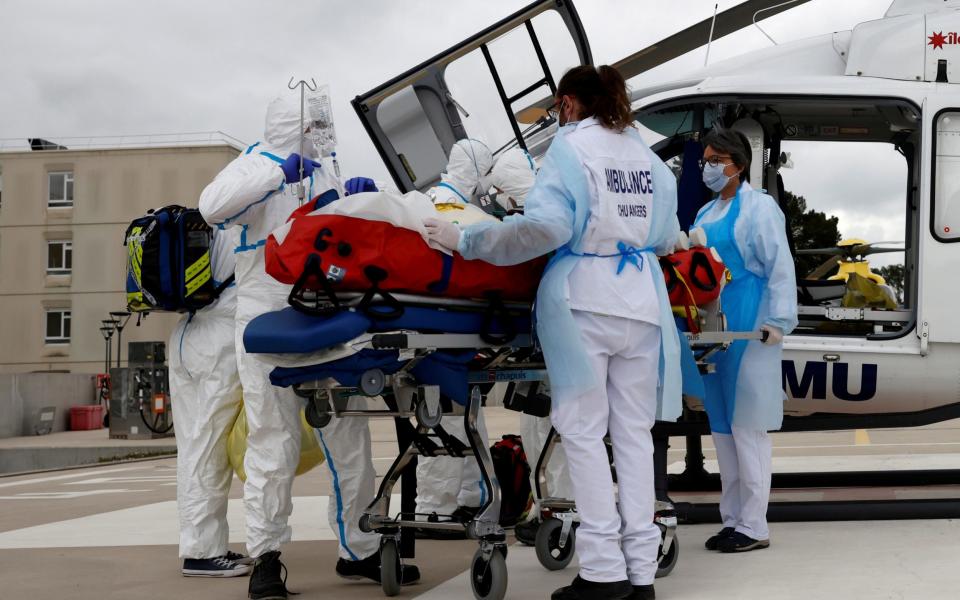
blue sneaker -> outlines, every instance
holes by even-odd
[[[194,577],[234,577],[245,576],[249,574],[252,568],[250,565],[242,565],[224,556],[215,558],[201,559],[184,559],[183,563],[182,572],[183,576]]]

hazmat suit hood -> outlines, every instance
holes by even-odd
[[[275,151],[282,159],[292,153],[301,153],[300,147],[301,133],[306,131],[307,126],[306,117],[302,121],[299,98],[294,95],[279,96],[269,103],[267,110],[265,122],[264,140],[271,150]],[[306,157],[313,158],[318,157],[318,152],[308,135],[304,138],[303,153]]]
[[[513,148],[503,153],[493,167],[489,175],[482,178],[480,184],[480,192],[485,192],[494,187],[498,189],[497,201],[506,211],[522,209],[527,195],[534,184],[536,176],[534,162],[531,156],[525,151],[519,148]]]
[[[481,178],[488,173],[493,163],[492,153],[484,143],[473,139],[460,140],[451,148],[446,169],[441,175],[441,183],[432,190],[436,203],[470,203],[474,197]]]

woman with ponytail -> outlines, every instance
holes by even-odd
[[[536,306],[537,328],[552,387],[552,422],[562,438],[580,519],[576,545],[581,570],[571,585],[553,592],[553,600],[576,600],[598,598],[652,600],[660,536],[654,522],[654,484],[651,429],[656,419],[675,420],[681,412],[679,341],[657,256],[672,251],[680,231],[676,215],[676,179],[668,167],[647,147],[633,127],[628,94],[622,76],[610,66],[581,66],[568,71],[558,84],[553,112],[561,127],[544,158],[533,189],[527,197],[524,214],[507,217],[503,222],[475,224],[462,231],[454,225],[429,218],[425,224],[432,239],[470,259],[480,259],[501,265],[516,264],[555,251],[539,286]],[[619,505],[616,500],[604,439],[610,433],[619,484]]]

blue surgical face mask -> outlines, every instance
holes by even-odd
[[[716,193],[721,192],[731,178],[738,175],[730,176],[725,175],[724,170],[727,165],[719,164],[714,166],[708,163],[704,167],[702,174],[703,183],[711,190]]]

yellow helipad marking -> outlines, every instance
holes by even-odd
[[[855,432],[855,445],[870,445],[871,443],[870,437],[865,429],[857,429]]]

